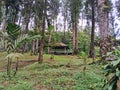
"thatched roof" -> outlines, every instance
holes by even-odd
[[[67,47],[67,45],[61,42],[60,43],[56,43],[52,46],[56,46]]]

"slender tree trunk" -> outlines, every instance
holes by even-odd
[[[55,27],[57,33],[58,29],[57,19],[55,20],[56,22],[56,29]]]
[[[84,18],[83,13],[82,11],[81,15],[82,13],[81,18],[81,26],[80,30],[83,31],[83,25],[84,21],[83,23]]]
[[[47,51],[49,55],[50,53],[50,45],[51,39],[51,35],[49,35],[48,44],[48,50]]]
[[[6,28],[6,16],[3,16],[2,21],[2,26],[1,24],[2,28],[1,26],[3,32],[5,32]]]
[[[22,53],[25,54],[23,53],[27,52],[28,47],[28,43],[25,41],[23,46]]]
[[[73,47],[74,45],[73,49],[74,47],[74,51],[73,54],[76,55],[78,54],[78,36],[77,23],[77,16],[76,15],[77,15],[75,11],[75,17],[74,28],[74,38],[73,36],[74,40],[73,38],[74,41],[75,39]]]
[[[44,62],[43,61],[43,56],[44,44],[44,39],[45,27],[45,22],[46,14],[46,10],[47,0],[44,0],[44,11],[43,20],[42,33],[42,37],[40,43],[40,48],[38,61],[40,63]]]
[[[29,29],[28,28],[30,20],[31,13],[32,11],[31,7],[32,5],[32,1],[30,0],[29,2],[28,9],[29,7],[28,11],[29,9],[29,13],[25,14],[28,16],[26,16],[25,25],[26,23],[25,30],[25,34],[28,34]],[[24,52],[27,52],[28,50],[28,42],[25,42],[24,48]]]
[[[11,20],[12,18],[11,22],[14,24],[15,24],[17,15],[17,11],[14,7],[13,9],[13,14]]]
[[[22,16],[20,16],[18,20],[18,25],[20,26],[22,18]]]
[[[23,49],[23,53],[27,52],[28,50],[28,42],[26,40],[24,43]],[[29,22],[26,22],[25,33],[26,34],[28,34],[28,26]]]
[[[29,16],[27,16],[26,21],[25,32],[27,35],[28,31],[29,19],[30,19]]]
[[[6,20],[7,16],[7,9],[5,5],[5,3],[6,2],[2,1],[2,8],[1,6],[2,13],[2,17],[1,28],[3,33],[5,33],[7,24]],[[3,41],[3,49],[7,48],[4,46],[6,46],[5,39],[4,34],[2,39]]]
[[[50,49],[51,37],[51,29],[49,29],[49,34],[48,39],[48,44],[47,53],[50,54]],[[51,20],[47,18],[47,22],[48,28],[50,28],[51,24],[50,21]],[[54,23],[54,22],[53,21],[53,23]]]
[[[116,44],[116,37],[118,33],[119,35],[119,31],[118,29],[116,33],[115,26],[115,16],[113,15],[113,11],[111,11],[110,14],[110,20],[109,20],[112,27],[111,26],[113,38],[114,38],[114,42],[113,43],[115,47]]]
[[[64,19],[64,37],[65,37],[66,25],[66,19]],[[64,18],[65,18],[65,17],[64,16]]]
[[[98,14],[99,22],[100,36],[100,51],[101,59],[104,60],[107,58],[105,56],[108,51],[109,46],[108,45],[109,31],[108,29],[109,25],[108,16],[109,12],[105,10],[106,5],[105,4],[106,0],[98,0]]]
[[[91,0],[92,12],[92,23],[91,34],[91,38],[90,49],[89,56],[94,59],[95,55],[94,40],[94,35],[95,23],[95,16],[94,18],[95,13],[93,12],[95,12],[94,7],[95,9],[94,4],[94,0]]]
[[[35,44],[35,53],[37,56],[38,52],[38,45],[39,41],[40,40],[36,39]]]
[[[33,38],[32,42],[32,46],[31,55],[35,54],[35,40]]]
[[[4,33],[6,29],[6,16],[7,18],[6,7],[4,1],[2,1],[2,15],[3,13],[2,19],[1,28]]]

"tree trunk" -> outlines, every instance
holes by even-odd
[[[105,5],[106,1],[107,0],[98,0],[98,16],[99,22],[100,36],[100,51],[101,59],[104,60],[107,58],[105,56],[108,51],[108,47],[109,49],[108,45],[109,31],[108,29],[109,25],[109,20],[108,22],[109,15],[108,17],[109,12],[105,10],[106,4]]]
[[[89,56],[94,59],[95,55],[94,40],[94,35],[95,23],[95,16],[94,18],[95,13],[93,12],[95,12],[94,7],[95,9],[94,4],[94,0],[91,0],[92,12],[92,23],[91,34],[91,38],[90,49]]]
[[[64,19],[64,36],[65,38],[66,26],[66,19]]]
[[[52,35],[51,37],[51,31],[48,38],[48,48],[47,53],[50,54],[50,49],[51,39]]]
[[[28,16],[26,16],[26,21],[25,19],[26,22],[25,31],[26,35],[28,32],[28,28],[30,19],[30,15]]]
[[[49,33],[48,40],[48,44],[47,53],[50,54],[50,49],[51,37],[51,31],[53,30],[50,29],[51,23],[50,24],[50,19],[47,18],[47,23],[49,30],[48,29]],[[54,26],[54,21],[53,24]]]
[[[6,16],[3,16],[2,21],[2,23],[1,28],[4,33],[6,29]]]
[[[28,48],[28,44],[25,40],[23,47],[22,53],[25,54],[23,53],[27,52]]]
[[[76,55],[78,54],[78,36],[77,23],[77,14],[76,13],[78,12],[75,12],[75,16],[74,29],[74,35],[73,39],[74,37],[73,41],[74,39],[73,43],[75,44],[73,44],[74,48],[73,46],[74,51],[73,54]]]
[[[6,8],[4,4],[4,1],[2,1],[2,15],[3,13],[2,19],[1,28],[4,33],[6,29],[6,19],[7,15],[6,12]]]
[[[39,54],[38,53],[38,45],[39,41],[40,40],[36,39],[35,44],[35,55]]]
[[[32,5],[32,1],[30,0],[29,2],[28,9],[29,7],[28,11],[29,9],[29,13],[25,14],[27,15],[25,21],[26,26],[25,27],[25,34],[28,34],[28,30],[30,30],[28,28],[30,20],[31,13],[32,11],[31,7]],[[24,45],[24,52],[27,52],[28,50],[28,42],[25,42]]]
[[[15,24],[17,15],[17,11],[14,7],[13,9],[13,14],[11,20],[12,18],[11,22],[14,24]]]
[[[81,18],[81,25],[80,30],[83,31],[83,27],[84,23],[83,21],[84,19],[84,15],[82,11],[81,15],[82,13]]]
[[[58,30],[58,26],[57,19],[54,21],[56,22],[56,26],[55,30],[57,33]]]
[[[32,46],[31,55],[34,55],[35,53],[35,40],[33,38],[32,42]]]
[[[38,61],[40,63],[44,62],[43,61],[43,56],[44,44],[44,38],[45,28],[45,24],[46,12],[46,8],[47,0],[44,0],[44,11],[43,20],[42,33],[42,37],[40,43],[40,48]]]

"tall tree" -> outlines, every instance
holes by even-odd
[[[62,0],[62,4],[61,2],[62,6],[61,7],[63,18],[64,16],[64,36],[65,38],[65,34],[67,27],[66,25],[68,24],[67,21],[68,23],[69,13],[69,7],[68,9],[69,5],[68,6],[69,1],[67,0]]]
[[[95,54],[94,41],[95,32],[94,28],[95,30],[95,0],[91,0],[92,14],[92,21],[91,34],[91,38],[90,49],[89,56],[93,58],[94,60]]]
[[[76,54],[78,54],[78,30],[77,25],[78,27],[78,21],[80,12],[82,5],[82,1],[80,0],[70,0],[69,3],[70,1],[70,6],[69,4],[70,10],[71,18],[73,33],[73,52],[74,56]]]
[[[46,19],[47,19],[48,31],[48,53],[50,53],[50,46],[52,37],[52,33],[54,29],[54,22],[56,18],[57,20],[57,16],[59,12],[59,7],[60,3],[59,5],[59,0],[49,0],[47,7],[47,12],[50,14],[47,14]]]
[[[20,0],[5,0],[6,11],[7,17],[7,21],[11,23],[14,23],[14,25],[17,19],[17,15],[20,9],[19,7],[21,2],[23,1]]]
[[[2,0],[1,3],[2,19],[2,25],[1,23],[2,27],[2,29],[4,32],[7,24],[7,22],[11,23],[15,23],[16,18],[19,10],[19,3],[22,1],[18,0]]]
[[[25,26],[24,31],[25,35],[26,33],[27,35],[29,30],[28,29],[30,21],[30,19],[32,15],[31,16],[33,8],[33,4],[34,0],[22,0],[21,8],[20,9],[21,15],[23,19],[23,26]],[[24,42],[23,49],[23,53],[28,51],[28,42]]]
[[[28,28],[30,20],[30,19],[32,16],[33,8],[33,4],[34,0],[23,0],[22,9],[21,8],[21,13],[24,19],[25,29],[25,33],[28,34]]]
[[[100,37],[100,51],[101,59],[104,60],[107,58],[105,56],[106,54],[109,50],[109,41],[110,37],[109,24],[109,12],[111,7],[110,2],[109,0],[98,0],[98,15],[99,23]]]
[[[5,1],[1,1],[1,12],[2,10],[1,14],[2,12],[2,17],[1,28],[4,33],[6,29],[6,17],[7,19],[6,10]]]
[[[43,61],[43,56],[44,44],[44,40],[45,28],[45,22],[46,14],[46,10],[47,6],[46,8],[47,4],[47,0],[44,0],[44,4],[43,17],[43,21],[42,25],[43,23],[42,30],[42,37],[40,43],[40,48],[38,61],[40,63],[44,62]]]

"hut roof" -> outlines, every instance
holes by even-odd
[[[52,46],[58,46],[63,47],[67,47],[67,45],[61,42],[60,43],[56,43]]]

